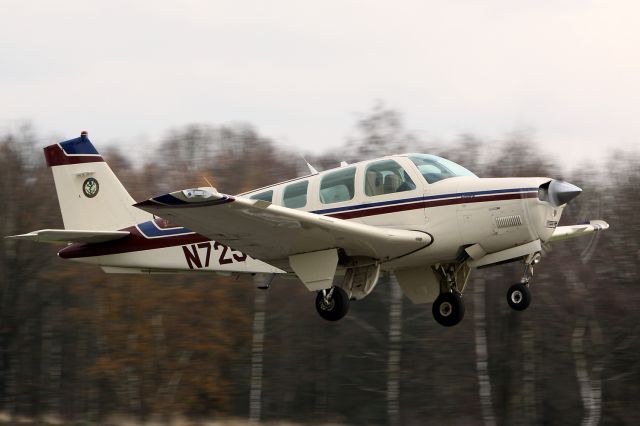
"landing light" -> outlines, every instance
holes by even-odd
[[[212,196],[212,193],[206,190],[200,189],[188,189],[182,191],[185,197],[188,198],[208,198]]]

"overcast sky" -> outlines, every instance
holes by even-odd
[[[538,1],[329,1],[275,0],[249,1],[107,1],[65,0],[49,1],[3,0],[0,15],[0,125],[9,126],[21,120],[32,120],[40,133],[72,138],[85,128],[97,146],[115,141],[151,143],[171,127],[196,122],[219,124],[234,121],[249,121],[263,135],[310,152],[343,145],[359,113],[369,110],[377,98],[403,113],[407,127],[425,138],[447,139],[465,131],[496,139],[515,129],[533,128],[538,141],[568,160],[573,156],[595,158],[611,147],[640,147],[640,2],[568,0]]]

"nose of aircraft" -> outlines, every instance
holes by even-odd
[[[568,182],[563,181],[559,180],[553,180],[549,183],[548,190],[548,198],[549,202],[555,206],[559,206],[567,203],[576,197],[583,191],[578,187]]]

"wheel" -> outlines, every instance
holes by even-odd
[[[521,311],[526,309],[530,305],[531,301],[531,296],[529,288],[525,284],[519,283],[511,286],[507,293],[507,299],[509,306],[513,309],[517,311]]]
[[[320,316],[324,319],[330,321],[337,321],[344,317],[348,311],[349,305],[349,297],[343,289],[339,287],[333,287],[333,292],[330,299],[327,299],[323,291],[318,292],[316,299],[316,308]],[[329,290],[325,291],[329,292]]]
[[[441,293],[433,303],[432,312],[435,320],[440,324],[447,327],[453,326],[459,323],[464,317],[465,307],[461,298],[458,294],[452,293]]]

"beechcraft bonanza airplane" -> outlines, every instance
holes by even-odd
[[[609,228],[607,223],[599,220],[579,225],[557,226],[565,205],[582,191],[570,183],[543,177],[521,178],[479,178],[458,164],[433,155],[415,154],[395,155],[348,165],[318,173],[312,169],[312,174],[234,196],[223,194],[211,187],[188,189],[158,196],[136,204],[83,132],[80,137],[44,148],[47,164],[52,170],[65,229],[46,229],[7,238],[69,244],[57,253],[61,258],[99,265],[107,273],[141,273],[214,272],[232,274],[251,273],[266,289],[276,275],[296,276],[309,291],[317,292],[316,308],[321,317],[334,322],[346,315],[350,300],[361,300],[374,290],[381,271],[393,271],[405,295],[414,303],[432,303],[432,313],[439,324],[450,327],[460,322],[464,314],[463,295],[471,269],[517,261],[524,262],[524,277],[507,291],[507,301],[514,310],[524,310],[530,305],[530,280],[544,244],[585,235]],[[337,275],[345,277],[338,287],[333,284]]]

